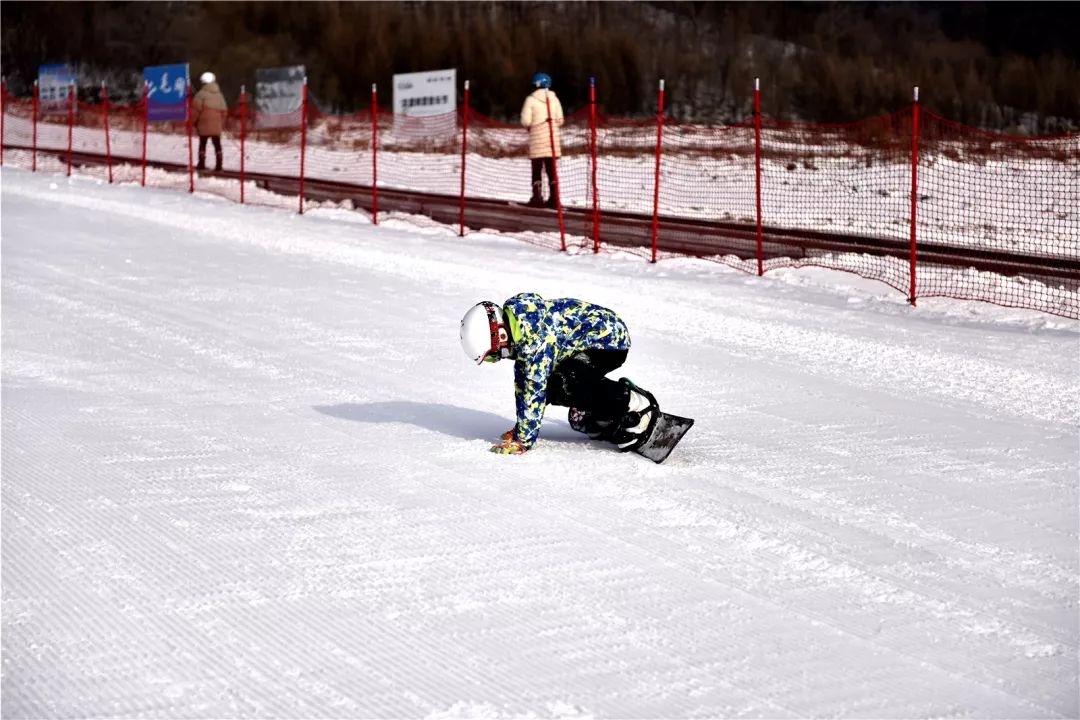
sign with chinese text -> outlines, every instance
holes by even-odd
[[[144,67],[144,79],[147,83],[148,113],[148,120],[152,122],[187,120],[187,105],[186,101],[189,81],[188,64],[180,64]]]
[[[456,112],[456,69],[431,71],[393,75],[393,93],[392,102],[394,115],[404,115],[412,117],[424,117]]]

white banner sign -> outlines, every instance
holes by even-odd
[[[302,122],[301,109],[303,101],[303,89],[306,72],[304,65],[256,69],[256,84],[255,103],[257,114],[257,127],[261,129],[266,128],[296,127]]]
[[[456,69],[441,70],[393,75],[393,112],[397,115],[403,115],[413,117],[424,117],[456,112]]]
[[[39,110],[42,114],[65,113],[69,111],[70,88],[76,83],[76,78],[71,66],[65,64],[39,65],[38,83],[39,87]]]

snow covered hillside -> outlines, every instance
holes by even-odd
[[[391,217],[375,228],[358,212],[243,207],[219,198],[2,169],[2,697],[4,717],[424,717],[1077,717],[1078,701],[1080,322],[955,301],[924,301],[915,309],[885,286],[823,272],[778,271],[762,279],[691,259],[649,264],[628,255],[556,254],[493,234],[456,235],[421,218]],[[471,366],[457,343],[459,317],[478,299],[502,300],[520,290],[582,297],[619,311],[634,342],[625,374],[656,393],[663,407],[698,421],[665,466],[596,446],[568,428],[563,409],[551,408],[537,448],[522,457],[493,456],[486,448],[513,423],[512,366]]]

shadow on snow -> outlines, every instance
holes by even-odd
[[[349,403],[327,406],[314,406],[318,412],[337,418],[368,423],[405,423],[450,436],[471,440],[497,438],[513,421],[496,414],[443,404],[402,401],[389,401],[361,404]]]
[[[366,423],[405,423],[446,435],[467,440],[494,440],[511,426],[515,420],[497,414],[444,404],[406,401],[388,401],[361,404],[351,403],[313,407],[316,411],[337,418]],[[579,442],[586,439],[572,430],[563,422],[551,422],[545,419],[543,437],[551,440]]]

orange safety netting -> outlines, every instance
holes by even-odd
[[[970,129],[913,105],[891,114],[847,124],[802,123],[757,117],[730,126],[706,127],[659,117],[636,119],[608,117],[588,107],[568,115],[560,127],[561,149],[557,170],[566,237],[571,246],[615,248],[651,257],[673,254],[700,256],[753,273],[807,264],[846,271],[883,282],[912,298],[941,296],[980,300],[1080,318],[1080,136],[1018,137]],[[4,162],[30,167],[41,152],[108,157],[118,181],[142,182],[144,152],[156,185],[215,192],[239,201],[242,145],[245,202],[261,202],[257,188],[298,196],[301,178],[322,197],[340,198],[347,206],[375,210],[378,192],[424,193],[445,202],[495,201],[524,205],[531,195],[528,131],[517,124],[500,122],[465,107],[455,113],[419,118],[370,109],[349,115],[323,114],[314,103],[278,117],[257,113],[245,99],[232,105],[222,137],[225,177],[189,172],[199,140],[180,122],[144,124],[143,106],[75,103],[68,112],[34,113],[34,101],[4,95]],[[529,239],[551,245],[550,234]],[[207,165],[213,167],[214,150],[207,147]]]

